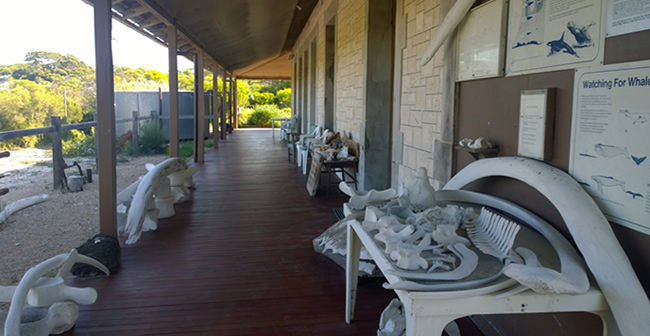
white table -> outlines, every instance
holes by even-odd
[[[282,122],[290,120],[290,118],[272,118],[271,120],[272,136],[274,139],[274,127],[275,121],[280,121],[282,124]]]
[[[602,318],[604,326],[603,335],[619,335],[618,331],[606,301],[600,290],[592,286],[587,293],[579,295],[543,295],[528,291],[502,299],[495,298],[498,293],[460,298],[441,298],[437,293],[399,290],[395,291],[405,308],[407,336],[436,335],[441,335],[446,325],[458,318],[472,315],[556,312],[566,312],[585,311],[597,314]],[[362,245],[366,248],[377,264],[388,281],[393,283],[404,279],[385,273],[389,263],[367,233],[363,229],[359,223],[351,220],[348,224],[348,254],[346,278],[346,322],[350,323],[353,319],[357,285],[360,250]]]
[[[605,298],[599,288],[592,284],[587,293],[578,295],[555,294],[538,294],[529,290],[503,299],[496,296],[507,289],[488,294],[463,295],[462,291],[439,291],[433,292],[401,290],[395,290],[405,309],[407,336],[422,335],[441,335],[446,325],[458,318],[472,315],[559,312],[572,312],[581,311],[594,313],[601,317],[604,327],[603,335],[621,335]],[[346,290],[346,323],[353,321],[361,246],[364,246],[391,285],[405,279],[388,273],[394,266],[374,240],[362,227],[360,221],[350,220],[348,224],[347,239]]]

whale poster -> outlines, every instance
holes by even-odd
[[[604,49],[606,0],[510,0],[510,7],[506,65],[506,76],[584,67],[602,64]]]
[[[569,172],[595,201],[610,221],[650,234],[650,134],[650,62],[645,61],[582,69],[577,71],[574,81],[574,104],[572,121],[571,150],[569,161]]]

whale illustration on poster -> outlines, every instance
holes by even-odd
[[[604,22],[606,0],[578,0],[570,2],[559,0],[511,0],[510,5],[509,28],[507,48],[506,71],[507,76],[547,71],[584,67],[602,64],[604,48]]]

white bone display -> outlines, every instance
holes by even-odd
[[[106,274],[111,273],[104,265],[94,259],[79,254],[73,249],[70,253],[58,255],[42,262],[27,271],[17,286],[0,286],[0,302],[10,302],[10,307],[7,314],[1,313],[0,317],[3,325],[3,335],[20,336],[44,336],[54,333],[62,333],[72,328],[78,315],[78,309],[76,304],[93,304],[98,296],[94,288],[78,288],[69,286],[64,283],[64,279],[69,275],[71,269],[75,263],[83,263],[96,267]],[[25,312],[24,307],[26,303],[33,307],[41,307],[44,309],[36,310],[31,309]],[[59,268],[56,277],[48,277],[44,275]]]
[[[183,159],[177,158],[170,158],[156,165],[147,164],[148,173],[139,181],[133,184],[119,194],[118,199],[125,200],[129,198],[129,193],[133,193],[131,204],[126,211],[123,206],[118,206],[118,227],[118,233],[128,235],[127,244],[132,244],[136,242],[143,232],[157,229],[157,219],[170,217],[175,214],[173,204],[183,202],[189,194],[189,188],[193,188],[195,184],[192,177],[198,170],[194,167],[189,167]],[[127,214],[124,221],[125,210]],[[136,183],[137,187],[133,190]]]

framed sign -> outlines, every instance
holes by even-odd
[[[320,174],[321,174],[322,163],[324,160],[324,156],[319,153],[315,151],[312,154],[312,162],[310,170],[306,187],[310,196],[315,196],[319,185]]]
[[[526,90],[521,92],[520,107],[519,135],[518,138],[518,155],[532,158],[540,160],[548,160],[552,158],[552,138],[554,126],[555,96],[555,89],[541,89],[539,90]]]
[[[503,76],[504,50],[505,44],[506,16],[507,0],[493,0],[469,11],[458,27],[457,81]]]

